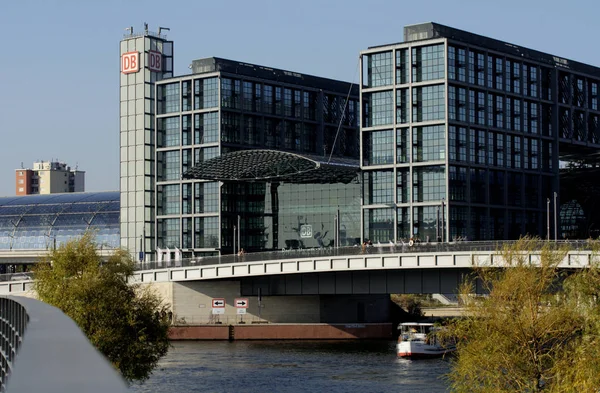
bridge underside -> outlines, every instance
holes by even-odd
[[[303,274],[250,277],[241,279],[241,296],[256,296],[260,294],[264,296],[315,295],[351,295],[374,294],[435,294],[440,293],[455,294],[460,284],[473,270],[467,269],[435,269],[426,269],[386,270],[313,273]],[[483,293],[481,287],[477,285],[476,293]]]

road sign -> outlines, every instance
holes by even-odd
[[[238,315],[242,315],[246,314],[246,308],[237,308],[237,313]]]
[[[248,299],[246,298],[236,298],[234,302],[236,308],[248,308]]]
[[[225,299],[223,298],[213,298],[212,301],[212,308],[224,308],[225,306]]]
[[[225,314],[225,309],[223,308],[213,308],[212,310],[212,314],[214,315],[221,314]]]

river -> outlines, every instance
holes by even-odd
[[[425,360],[412,360],[398,359],[394,351],[395,343],[391,341],[237,341],[233,342],[217,341],[174,342],[167,356],[162,359],[150,379],[139,385],[130,387],[131,392],[146,393],[220,392],[366,392],[421,392],[434,393],[447,391],[447,383],[441,377],[449,371],[449,362],[443,359]]]

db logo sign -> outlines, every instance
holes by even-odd
[[[121,60],[121,71],[123,74],[134,73],[139,71],[139,52],[129,52],[123,54]]]
[[[161,72],[162,70],[162,54],[158,52],[154,51],[149,51],[148,54],[148,68],[152,71],[157,72]]]
[[[303,238],[310,238],[313,236],[312,229],[312,225],[308,225],[306,224],[300,226],[300,237]]]

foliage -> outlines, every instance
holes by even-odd
[[[568,274],[557,267],[569,250],[535,239],[525,238],[501,250],[501,256],[506,268],[485,267],[478,270],[475,281],[467,281],[461,289],[462,298],[467,300],[465,317],[450,322],[444,333],[457,339],[457,357],[453,360],[451,372],[448,376],[455,392],[580,392],[597,391],[600,386],[600,309],[597,300],[600,295],[600,270],[595,266]],[[473,286],[476,282],[490,294],[479,298],[472,298]],[[530,252],[538,250],[540,259],[531,263]]]
[[[147,379],[161,357],[167,353],[169,347],[168,336],[169,322],[166,316],[167,307],[156,294],[137,285],[128,283],[128,279],[132,276],[134,263],[128,252],[120,249],[104,263],[96,251],[97,247],[92,233],[87,233],[80,238],[69,241],[50,253],[34,270],[36,280],[34,286],[40,300],[57,307],[76,322],[92,343],[106,356],[128,381]]]
[[[416,295],[412,294],[397,294],[391,296],[393,302],[397,304],[412,317],[417,318],[423,317],[422,306],[422,302],[420,298]]]

